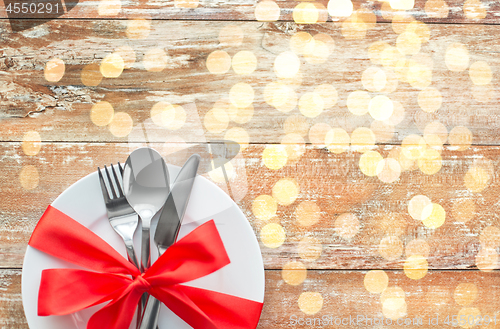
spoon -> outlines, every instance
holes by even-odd
[[[159,153],[151,148],[145,147],[134,150],[129,156],[125,163],[123,175],[124,194],[131,207],[135,210],[141,219],[142,227],[141,254],[141,272],[145,272],[151,266],[150,251],[150,232],[151,220],[157,212],[161,209],[167,198],[170,191],[169,176],[165,162]]]

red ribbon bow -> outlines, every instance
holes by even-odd
[[[141,296],[146,291],[162,302],[172,311],[193,328],[256,328],[262,308],[262,303],[209,290],[181,285],[184,283],[207,275],[229,264],[229,259],[217,229],[213,220],[208,221],[174,244],[143,274],[101,238],[82,225],[50,205],[40,220],[30,240],[29,245],[41,251],[58,258],[83,267],[93,271],[70,269],[55,269],[43,270],[39,291],[38,312],[40,316],[69,314],[104,302],[111,301],[92,316],[87,325],[88,329],[108,328],[113,329],[125,329],[129,327]]]

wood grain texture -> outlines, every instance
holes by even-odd
[[[154,19],[188,20],[231,21],[256,21],[255,9],[259,1],[253,0],[223,0],[215,2],[207,0],[195,1],[187,1],[194,4],[192,8],[182,8],[178,6],[182,1],[159,2],[155,1],[129,1],[121,3],[121,10],[115,16],[100,16],[98,12],[98,6],[95,2],[88,0],[80,0],[73,10],[61,17],[68,18],[89,18],[124,19],[138,17],[146,17]],[[464,1],[454,0],[446,0],[447,13],[438,17],[430,11],[425,9],[426,0],[416,0],[413,9],[407,10],[407,13],[424,22],[483,24],[496,24],[499,20],[497,14],[500,8],[497,2],[490,0],[480,2],[487,13],[485,17],[480,19],[464,14]],[[377,21],[382,22],[390,21],[390,17],[397,11],[388,7],[382,7],[382,2],[376,1],[367,1],[353,0],[354,10],[362,8],[372,10],[377,16]],[[276,2],[280,8],[280,14],[279,21],[294,21],[293,12],[298,3],[292,0],[277,0]],[[343,17],[329,16],[327,11],[328,1],[321,0],[314,2],[323,6],[319,11],[330,21],[343,21]],[[7,18],[7,13],[3,5],[0,11],[0,18]],[[70,4],[75,2],[68,0],[63,3]]]
[[[403,248],[414,239],[423,239],[429,244],[430,250],[428,261],[430,269],[475,269],[476,257],[480,249],[479,237],[482,230],[489,225],[500,227],[498,197],[500,185],[497,171],[492,176],[483,192],[473,193],[464,186],[464,175],[477,159],[490,159],[494,167],[498,167],[499,147],[476,147],[463,152],[443,150],[443,166],[438,174],[428,176],[418,170],[402,173],[398,181],[390,184],[383,183],[376,177],[366,177],[358,168],[360,154],[352,151],[338,155],[330,153],[326,150],[309,146],[300,160],[274,172],[264,166],[261,159],[264,145],[252,145],[243,152],[245,167],[245,180],[240,166],[230,183],[231,191],[248,191],[238,204],[251,223],[259,240],[261,227],[269,223],[279,223],[285,229],[286,239],[283,245],[274,249],[261,244],[265,269],[281,269],[287,262],[295,260],[304,261],[309,269],[370,269],[375,268],[402,269],[406,258],[403,251],[393,260],[385,260],[379,253],[379,242],[387,235],[398,237]],[[139,144],[105,143],[44,143],[37,157],[24,156],[20,143],[0,143],[2,167],[0,178],[1,219],[0,224],[0,263],[2,267],[20,267],[29,237],[45,208],[61,193],[80,178],[96,170],[97,166],[124,161],[131,150],[136,148]],[[276,216],[267,221],[257,220],[252,212],[252,204],[258,195],[271,195],[273,186],[279,179],[285,177],[294,178],[300,186],[300,192],[296,201],[289,206],[278,206]],[[408,204],[412,197],[420,194],[425,195],[443,207],[446,212],[446,223],[437,230],[426,228],[422,223],[411,218],[408,212]],[[335,228],[335,219],[342,213],[353,213],[360,221],[360,231],[350,240],[341,238]],[[314,202],[319,208],[320,220],[312,226],[300,226],[295,213],[297,206],[304,201]],[[321,256],[315,260],[300,259],[298,246],[300,241],[307,237],[315,237],[321,246]],[[471,219],[465,224],[453,211],[453,204],[464,199],[472,199],[476,207]],[[28,165],[34,166],[39,176],[38,186],[31,190],[24,189],[20,184],[22,168]],[[185,159],[179,154],[175,157],[166,155],[169,163],[182,164]],[[385,157],[395,147],[390,145],[375,148]],[[164,154],[170,150],[168,145],[149,144]],[[227,189],[225,182],[220,187]]]
[[[158,100],[181,105],[192,103],[196,105],[201,122],[217,100],[229,97],[229,92],[234,83],[245,82],[252,86],[255,96],[253,104],[255,111],[252,119],[244,125],[253,143],[279,143],[284,134],[282,128],[287,117],[300,113],[297,107],[289,113],[282,113],[266,103],[263,96],[265,85],[277,79],[272,68],[277,55],[290,49],[289,44],[293,31],[286,32],[275,23],[236,23],[245,33],[244,43],[239,47],[222,47],[218,40],[218,33],[228,22],[172,21],[154,21],[149,37],[144,40],[127,40],[125,35],[126,21],[91,21],[59,20],[42,26],[35,33],[7,33],[7,22],[0,22],[4,47],[0,52],[1,89],[0,104],[0,139],[6,141],[20,141],[27,130],[38,130],[44,141],[124,141],[105,129],[97,127],[90,121],[89,112],[92,105],[101,100],[109,101],[117,111],[128,112],[136,125],[150,117],[150,109]],[[500,29],[496,26],[452,25],[430,25],[431,41],[422,45],[421,53],[429,55],[433,64],[433,86],[442,92],[443,106],[432,114],[421,110],[417,102],[419,90],[404,82],[399,82],[398,89],[389,95],[391,99],[401,102],[405,109],[405,118],[395,129],[396,133],[389,143],[398,143],[410,133],[421,133],[427,123],[437,119],[449,129],[464,124],[474,135],[473,144],[497,144],[499,140],[498,132],[499,100],[497,73],[500,69],[500,62],[497,55],[500,49],[495,37]],[[307,118],[308,126],[322,121],[334,127],[341,127],[350,132],[360,126],[369,126],[373,120],[369,115],[355,116],[348,111],[345,100],[352,91],[365,89],[360,81],[363,71],[373,65],[369,59],[368,48],[374,41],[385,41],[394,46],[397,36],[388,24],[379,24],[362,40],[347,40],[343,38],[337,25],[331,23],[297,28],[312,34],[325,33],[335,39],[335,50],[326,63],[313,65],[301,58],[302,84],[295,89],[298,98],[321,84],[330,83],[337,89],[339,97],[337,105],[314,118]],[[493,73],[491,97],[487,102],[477,101],[472,94],[473,86],[467,70],[460,72],[449,71],[444,62],[446,48],[454,42],[461,42],[469,48],[470,63],[481,60],[489,64]],[[105,78],[98,87],[87,87],[82,84],[80,74],[83,67],[91,63],[98,63],[116,47],[129,44],[136,51],[137,61],[132,68],[124,71],[120,78]],[[233,70],[221,75],[211,74],[206,67],[206,57],[215,50],[225,50],[233,57],[240,50],[251,50],[258,59],[257,71],[247,76],[235,74]],[[147,72],[142,65],[143,54],[153,48],[165,49],[169,60],[166,69],[161,72]],[[60,81],[55,83],[45,81],[43,71],[46,63],[57,56],[66,63],[66,73]],[[224,135],[205,132],[204,138],[219,138]],[[182,128],[189,137],[194,127],[188,125]],[[230,123],[229,128],[239,124]]]
[[[266,273],[266,290],[264,306],[258,328],[345,328],[349,325],[330,325],[319,325],[319,320],[335,321],[335,319],[354,318],[361,315],[366,318],[379,319],[383,317],[380,294],[371,293],[366,290],[363,282],[366,271],[323,271],[309,270],[305,281],[296,287],[285,283],[281,277],[281,271],[268,271]],[[410,280],[400,271],[387,271],[389,279],[389,287],[397,286],[403,289],[407,306],[407,313],[402,319],[422,319],[422,326],[407,326],[414,328],[452,328],[453,326],[444,324],[446,317],[459,314],[461,307],[454,299],[454,292],[458,284],[465,282],[475,283],[478,291],[477,298],[469,307],[479,308],[482,316],[489,315],[493,320],[496,316],[497,324],[481,325],[482,328],[498,328],[500,324],[499,301],[499,286],[496,274],[473,271],[433,271],[421,280]],[[8,269],[0,272],[2,280],[2,289],[0,293],[0,329],[14,328],[24,329],[28,328],[22,305],[21,294],[21,271]],[[309,316],[299,309],[298,299],[302,292],[317,292],[323,297],[323,306],[318,313]],[[374,328],[367,319],[350,326],[358,328]],[[428,320],[434,318],[439,317],[439,326],[428,325]],[[377,328],[391,328],[398,327],[395,320],[392,326],[387,325],[377,326]],[[307,325],[305,321],[313,321],[317,321],[315,326]],[[302,317],[303,325],[296,324]]]

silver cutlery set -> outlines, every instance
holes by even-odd
[[[200,156],[196,154],[191,156],[182,167],[175,180],[171,184],[167,166],[160,154],[153,149],[145,147],[134,150],[129,156],[123,168],[119,162],[117,166],[104,167],[103,173],[98,169],[100,183],[110,224],[117,234],[123,239],[127,252],[128,260],[144,273],[151,265],[150,248],[150,231],[152,218],[158,213],[160,214],[153,240],[160,256],[175,242],[184,216],[200,162]],[[157,329],[158,316],[160,302],[153,297],[145,295],[138,309],[137,329]],[[133,237],[140,220],[142,228],[141,237],[141,258],[139,264],[133,244]]]

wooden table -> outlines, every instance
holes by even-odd
[[[401,327],[397,320],[422,318],[422,325],[410,324],[409,328],[451,327],[452,316],[475,314],[498,319],[483,328],[500,328],[499,282],[497,274],[500,239],[498,158],[499,150],[499,81],[498,2],[417,0],[411,10],[393,10],[388,2],[354,1],[354,14],[346,18],[327,14],[328,2],[182,1],[82,1],[59,19],[13,33],[5,9],[0,9],[0,163],[1,237],[0,324],[2,328],[27,328],[21,300],[21,267],[29,237],[47,205],[71,184],[105,164],[125,160],[130,150],[146,143],[162,152],[172,163],[183,163],[182,147],[224,138],[238,141],[244,149],[227,169],[231,178],[229,186],[219,171],[204,175],[226,189],[246,214],[260,243],[266,271],[266,296],[259,328],[375,327],[369,322],[342,324],[343,318],[393,318],[393,325],[383,324],[380,328]],[[13,20],[19,27],[31,20]],[[439,315],[439,324],[428,322]]]

